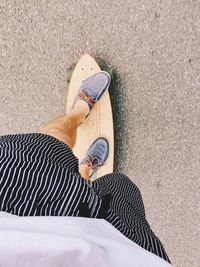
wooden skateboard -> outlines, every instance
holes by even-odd
[[[100,168],[91,178],[92,181],[106,174],[113,172],[114,158],[114,141],[113,120],[111,103],[108,89],[106,91],[99,101],[94,106],[85,122],[78,127],[77,132],[77,139],[73,151],[77,158],[81,161],[84,157],[89,147],[96,138],[100,137],[104,137],[108,140],[109,144],[109,155],[105,165]],[[76,65],[73,71],[69,70],[67,75],[72,77],[68,77],[68,81],[70,80],[68,91],[67,102],[67,106],[66,111],[68,112],[72,106],[77,93],[82,83],[85,79],[101,70],[95,59],[88,54],[84,54],[80,59]]]

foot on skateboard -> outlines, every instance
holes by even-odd
[[[107,72],[101,71],[97,73],[84,80],[80,87],[80,88],[75,98],[72,108],[73,108],[77,101],[81,100],[85,101],[88,105],[90,111],[93,107],[94,107],[95,103],[99,100],[104,93],[109,87],[111,81],[111,77],[110,76]],[[88,113],[86,117],[90,114]]]
[[[81,162],[80,164],[86,165],[91,168],[91,172],[90,176],[92,176],[98,169],[104,165],[108,157],[109,153],[109,144],[106,138],[100,137],[99,137],[92,143],[87,151],[85,156]]]

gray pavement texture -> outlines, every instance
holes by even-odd
[[[142,193],[146,209],[147,217],[153,229],[162,241],[174,265],[192,267],[199,266],[200,258],[200,123],[200,0],[121,0],[115,1],[104,0],[100,1],[38,0],[0,0],[0,134],[37,132],[43,124],[65,112],[66,93],[67,91],[66,70],[86,52],[101,60],[105,60],[115,69],[115,78],[110,89],[114,113],[116,145],[115,170],[127,174],[139,187]]]

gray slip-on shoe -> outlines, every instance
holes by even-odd
[[[94,107],[95,103],[99,100],[104,93],[109,87],[111,80],[110,74],[104,71],[101,71],[91,76],[85,80],[83,82],[81,85],[74,102],[73,107],[79,99],[86,101],[88,104],[90,110]]]
[[[80,164],[88,165],[91,169],[91,173],[92,172],[90,176],[92,176],[100,167],[104,165],[108,157],[109,153],[109,144],[106,138],[103,137],[99,137],[93,142],[86,153],[85,157],[83,159]]]

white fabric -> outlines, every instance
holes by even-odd
[[[101,219],[96,219],[76,217],[18,217],[4,212],[0,212],[0,266],[5,267],[34,267],[68,267],[66,266],[74,267],[124,267],[163,267],[172,266],[162,259],[155,255],[145,250],[127,238],[105,220]]]

